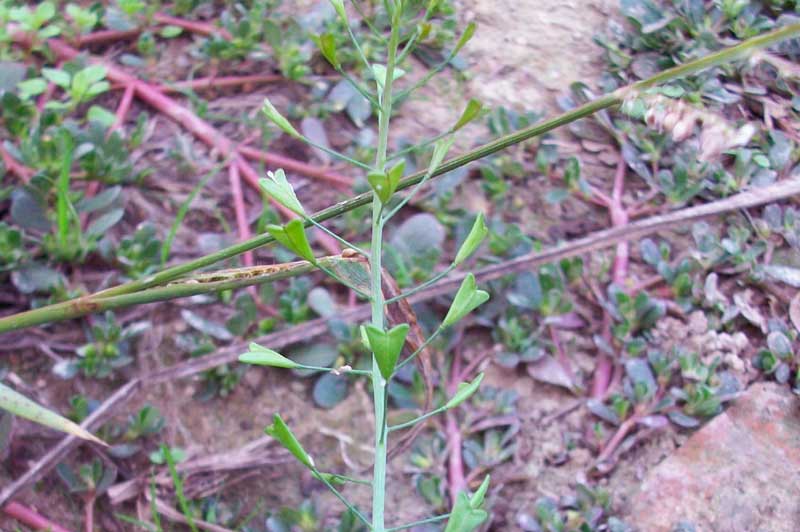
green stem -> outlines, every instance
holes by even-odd
[[[395,425],[388,427],[388,431],[391,432],[412,426],[431,417],[439,414],[447,410],[444,406],[436,409],[406,422]]]
[[[373,472],[372,531],[377,532],[385,532],[385,516],[386,470],[388,451],[387,438],[386,407],[387,401],[386,388],[388,384],[381,374],[375,355],[373,354],[372,382],[375,417],[375,458]],[[396,55],[399,44],[399,10],[395,10],[392,15],[392,26],[388,46],[388,53],[383,90],[379,92],[380,104],[378,142],[375,164],[375,170],[383,171],[387,158],[389,128],[392,110],[392,93]],[[382,330],[385,325],[385,305],[382,290],[382,261],[383,205],[377,194],[372,193],[372,235],[370,252],[371,294],[371,310],[372,324]]]
[[[749,39],[735,46],[723,49],[707,56],[667,70],[652,77],[603,96],[558,116],[497,139],[444,162],[436,169],[431,177],[439,176],[512,146],[621,103],[627,91],[644,89],[676,79],[744,57],[758,50],[800,35],[800,24],[792,24],[767,34]],[[87,302],[137,292],[164,284],[197,270],[274,242],[270,234],[263,234],[219,251],[179,265],[174,266],[140,280],[132,281],[80,298]],[[68,310],[74,301],[49,306],[0,319],[0,333],[28,326],[69,318]],[[317,224],[370,203],[373,199],[373,192],[367,192],[331,206],[312,215]],[[421,171],[402,180],[397,189],[402,190],[416,185],[427,175],[427,171]],[[31,319],[30,312],[40,317]],[[311,226],[311,222],[306,222],[307,227]]]
[[[395,371],[396,372],[412,361],[446,329],[441,326],[431,335],[409,356],[397,365]]]
[[[402,525],[397,527],[387,528],[385,532],[395,532],[412,528],[418,526],[431,523],[442,521],[449,518],[451,514],[450,513],[442,515],[436,516]]]
[[[405,299],[435,283],[453,271],[456,266],[452,264],[447,268],[426,281],[415,287],[409,290],[387,300],[386,305],[391,304],[400,300]]]

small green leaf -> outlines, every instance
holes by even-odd
[[[484,377],[484,373],[480,373],[473,381],[460,383],[456,392],[450,400],[444,405],[444,409],[448,410],[456,407],[465,401],[477,391]]]
[[[474,253],[488,234],[488,228],[485,222],[483,213],[479,213],[474,222],[470,232],[458,251],[453,264],[457,266],[463,262]]]
[[[451,132],[455,132],[469,123],[480,113],[483,107],[481,102],[475,99],[470,99],[468,102],[466,107],[461,116],[454,126],[451,128]]]
[[[254,343],[249,344],[249,351],[239,356],[239,361],[244,363],[290,369],[294,369],[300,367],[300,365],[275,351]]]
[[[305,233],[305,229],[302,222],[298,219],[294,219],[282,226],[276,225],[269,225],[266,229],[277,241],[300,257],[315,264],[316,260]]]
[[[367,181],[382,203],[386,204],[391,198],[396,190],[405,168],[405,161],[401,161],[387,172],[377,172],[373,171],[367,174]]]
[[[105,446],[105,442],[99,439],[73,422],[38,404],[12,389],[0,383],[0,408],[20,417],[30,420],[34,422]]]
[[[320,35],[314,39],[320,51],[327,61],[337,70],[341,69],[341,65],[338,59],[337,54],[335,39],[333,35],[329,33],[325,33]]]
[[[34,78],[22,81],[17,84],[20,98],[25,99],[41,94],[46,90],[47,86],[46,80],[42,78]]]
[[[474,275],[470,273],[464,279],[443,322],[443,327],[451,326],[461,320],[473,310],[485,302],[489,299],[489,294],[484,291],[476,289],[476,283]]]
[[[300,463],[313,470],[315,467],[313,460],[304,449],[295,436],[285,423],[279,414],[275,414],[273,418],[273,424],[265,428],[264,432],[280,442]]]
[[[87,112],[87,119],[91,122],[95,122],[101,124],[104,128],[108,128],[113,125],[116,119],[115,114],[102,107],[96,105],[92,105]]]
[[[441,139],[435,143],[429,166],[427,171],[429,175],[432,175],[441,164],[453,144],[455,139],[453,135],[450,135]]]
[[[162,28],[160,32],[159,32],[161,36],[168,39],[173,38],[178,36],[182,33],[183,29],[181,27],[173,25],[167,25]]]
[[[283,169],[279,169],[274,172],[268,172],[269,179],[261,178],[259,183],[266,193],[276,201],[293,212],[300,215],[305,216],[305,212],[285,174]]]
[[[451,53],[454,57],[469,41],[473,36],[476,30],[476,26],[474,22],[470,22],[461,36],[459,40],[454,48]]]
[[[409,324],[400,324],[388,331],[385,331],[371,324],[365,326],[364,330],[367,337],[369,345],[373,352],[382,376],[387,380],[392,376],[398,359],[404,345],[409,328]]]
[[[471,499],[463,492],[459,493],[456,500],[445,530],[445,532],[471,532],[480,526],[488,517],[488,513],[481,507],[486,490],[488,487],[488,476],[487,478],[476,493]]]
[[[62,88],[67,89],[71,86],[71,77],[66,71],[57,69],[47,68],[43,68],[41,72],[42,76],[49,81]]]
[[[276,125],[283,131],[289,135],[296,138],[302,138],[300,134],[291,124],[273,105],[268,98],[265,98],[262,108],[262,111],[266,117]]]
[[[341,19],[346,22],[347,21],[347,17],[345,9],[343,0],[329,0],[331,4]]]
[[[372,67],[373,75],[375,79],[379,92],[382,93],[384,89],[384,84],[386,79],[387,71],[386,66],[379,64],[373,64]],[[393,73],[393,81],[397,80],[405,74],[405,71],[395,66]]]
[[[473,508],[480,508],[483,504],[490,482],[490,475],[486,475],[485,479],[470,499],[470,506]]]

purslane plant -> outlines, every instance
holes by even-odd
[[[334,484],[352,481],[346,477],[320,471],[313,459],[304,449],[280,415],[276,413],[273,424],[265,430],[285,447],[341,500],[353,514],[374,531],[386,532],[385,502],[389,435],[393,431],[411,427],[434,415],[456,407],[477,391],[483,376],[460,385],[456,393],[442,406],[400,425],[389,426],[387,420],[388,386],[399,367],[421,355],[420,347],[398,365],[409,330],[409,323],[389,324],[386,308],[398,298],[387,301],[383,291],[383,235],[386,224],[409,200],[440,166],[453,142],[452,133],[477,115],[475,104],[470,103],[456,127],[434,142],[429,168],[417,185],[405,198],[397,200],[395,196],[404,171],[404,162],[390,163],[389,144],[390,120],[396,101],[406,93],[395,94],[395,82],[404,74],[397,62],[416,41],[414,32],[404,32],[401,21],[410,2],[386,2],[384,6],[391,21],[385,64],[370,63],[366,57],[361,57],[374,77],[374,92],[351,76],[345,76],[359,91],[367,92],[375,104],[378,118],[378,136],[374,166],[357,165],[366,171],[366,179],[372,189],[372,214],[370,248],[365,251],[334,234],[355,255],[362,255],[369,272],[369,289],[364,291],[318,261],[307,238],[303,220],[328,231],[308,216],[282,170],[276,171],[261,182],[263,190],[276,201],[300,217],[280,226],[271,226],[267,229],[277,242],[355,291],[370,302],[372,320],[361,327],[363,342],[373,354],[371,371],[355,371],[349,368],[324,368],[342,374],[348,373],[369,378],[372,386],[375,424],[374,461],[372,480],[372,509],[370,518],[350,503]],[[448,519],[447,531],[467,532],[479,526],[489,515],[482,507],[488,484],[488,477],[473,497],[459,496],[450,515],[431,517],[430,522]],[[489,298],[489,294],[477,288],[474,276],[468,275],[464,280],[442,324],[434,335],[454,325]],[[239,359],[244,362],[282,368],[298,368],[296,363],[274,351],[255,344]],[[478,216],[472,229],[460,248],[448,272],[462,263],[478,248],[488,232],[482,216]],[[306,140],[267,99],[262,110],[266,117],[288,135]],[[336,70],[340,69],[333,37],[323,34],[316,41],[323,55]],[[470,25],[454,47],[456,51],[465,45],[475,30]],[[332,1],[339,17],[349,24],[342,1]],[[419,23],[424,25],[435,2],[430,2]],[[406,529],[412,524],[391,528]],[[354,37],[355,49],[361,49]],[[342,159],[354,162],[342,155]]]

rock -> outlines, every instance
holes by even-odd
[[[629,522],[644,532],[670,532],[681,522],[692,522],[697,532],[794,532],[798,530],[800,511],[800,431],[800,400],[785,387],[772,383],[759,383],[754,385],[730,408],[692,435],[682,447],[648,473],[631,505]]]

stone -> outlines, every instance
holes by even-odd
[[[670,532],[681,522],[693,523],[697,532],[796,532],[800,524],[800,432],[800,398],[794,396],[788,388],[774,383],[757,383],[752,386],[726,411],[712,420],[690,437],[683,446],[647,474],[638,493],[633,497],[628,521],[641,531],[654,532]]]

